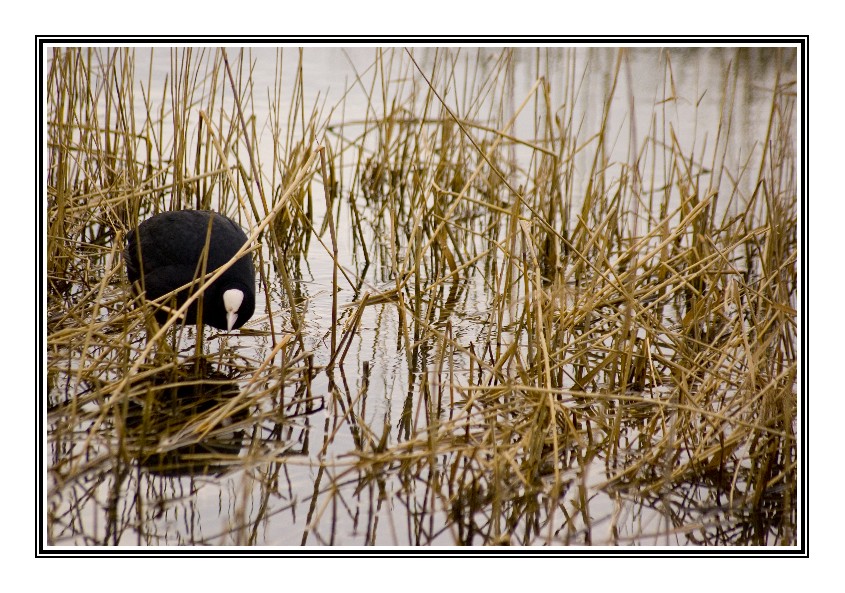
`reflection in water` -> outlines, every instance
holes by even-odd
[[[145,470],[162,475],[208,474],[221,472],[232,463],[236,463],[244,436],[243,423],[250,415],[249,407],[241,406],[227,409],[239,391],[235,381],[211,367],[205,358],[198,363],[155,374],[146,381],[136,385],[145,395],[128,401],[127,416],[123,419],[128,430],[128,441],[133,444],[133,456]],[[177,436],[189,430],[190,426],[209,422],[205,436],[190,438],[191,443],[181,445]]]
[[[50,507],[51,538],[56,544],[81,543],[165,545],[169,544],[248,543],[253,534],[244,528],[250,521],[243,514],[251,494],[238,491],[247,484],[279,482],[279,470],[286,474],[284,462],[272,463],[274,478],[260,470],[252,475],[243,468],[267,456],[280,460],[308,453],[309,417],[323,408],[322,397],[309,397],[310,367],[301,359],[287,360],[262,374],[266,388],[258,390],[245,379],[257,370],[202,358],[186,364],[146,369],[131,382],[129,391],[97,406],[87,404],[75,409],[75,401],[52,405],[50,419],[53,434],[68,436],[67,427],[79,424],[89,436],[79,443],[56,446],[49,476],[51,492],[64,492]],[[231,499],[225,508],[219,506],[221,495]],[[215,524],[218,528],[207,534],[206,529]],[[294,389],[285,395],[287,385]]]

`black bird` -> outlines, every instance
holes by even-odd
[[[183,210],[158,214],[146,220],[128,234],[125,255],[128,279],[136,291],[145,291],[147,300],[154,300],[215,270],[228,262],[248,240],[240,226],[230,219],[214,212],[199,210]],[[255,276],[251,254],[246,254],[239,259],[219,278],[204,291],[202,298],[202,322],[222,330],[238,329],[252,317],[255,306]],[[176,294],[175,307],[180,307],[201,283],[196,281],[191,289],[184,289]],[[185,323],[189,325],[197,324],[198,299],[188,309]],[[167,310],[158,309],[155,316],[159,323],[167,322]],[[203,254],[208,244],[207,259]]]

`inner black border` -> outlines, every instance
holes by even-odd
[[[809,158],[809,35],[775,36],[668,36],[636,35],[620,37],[581,35],[564,37],[529,35],[499,37],[483,35],[390,37],[363,35],[330,36],[310,35],[292,37],[263,35],[253,36],[105,36],[35,35],[36,104],[35,118],[36,152],[35,156],[36,284],[35,316],[37,320],[35,421],[36,539],[35,557],[65,558],[78,557],[335,557],[420,557],[431,558],[454,557],[541,557],[550,558],[573,557],[710,557],[809,558],[809,452],[808,448],[809,388],[808,226]],[[798,142],[799,168],[797,177],[801,216],[798,255],[800,263],[799,328],[799,406],[797,418],[800,432],[798,460],[798,544],[794,547],[677,547],[572,548],[564,547],[525,548],[397,547],[301,547],[198,548],[188,547],[82,547],[48,546],[45,542],[45,469],[44,465],[46,386],[45,364],[46,352],[45,300],[46,296],[45,222],[44,104],[44,47],[50,45],[81,46],[95,44],[135,45],[140,44],[169,45],[176,42],[189,44],[286,45],[307,45],[319,42],[337,45],[349,43],[387,46],[460,44],[466,42],[504,46],[517,44],[579,46],[723,45],[796,46],[800,68],[798,75]]]

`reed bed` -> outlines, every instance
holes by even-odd
[[[288,73],[280,50],[272,88],[255,88],[248,50],[174,50],[164,84],[131,50],[56,49],[46,79],[48,396],[46,410],[48,540],[53,544],[560,545],[624,544],[795,545],[798,513],[797,216],[794,52],[771,50],[765,132],[750,152],[737,158],[737,99],[759,55],[727,51],[717,116],[705,135],[683,133],[671,49],[655,55],[664,79],[646,119],[634,117],[631,49],[612,52],[595,118],[586,112],[584,50],[377,50],[369,67],[355,72],[338,104],[306,99],[302,52]],[[214,208],[240,220],[259,244],[252,254],[261,271],[258,313],[239,336],[197,336],[174,323],[156,333],[146,328],[143,302],[131,302],[120,253],[126,231],[152,213],[175,208]],[[207,482],[226,483],[224,508],[197,532],[173,518],[193,511]],[[331,264],[323,285],[310,290],[316,252]],[[364,117],[344,115],[351,92],[365,96]],[[613,118],[618,103],[631,105],[623,124]],[[268,105],[266,122],[254,115],[257,101]],[[533,81],[517,96],[516,75]]]

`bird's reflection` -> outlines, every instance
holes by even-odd
[[[235,406],[231,411],[225,408],[239,392],[237,384],[232,378],[216,369],[204,358],[197,362],[159,372],[143,383],[141,395],[130,402],[127,408],[125,424],[137,447],[132,447],[139,464],[148,472],[161,475],[210,474],[222,472],[240,452],[244,436],[243,422],[249,415],[249,408]],[[198,431],[189,429],[207,422],[206,430]]]

